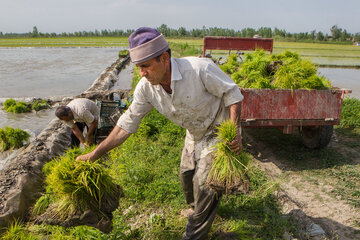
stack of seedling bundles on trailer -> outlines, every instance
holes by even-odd
[[[281,54],[275,54],[271,55],[262,50],[255,50],[257,51],[245,55],[245,61],[240,64],[237,60],[237,55],[229,55],[228,62],[220,66],[223,71],[231,76],[232,79],[242,88],[269,89],[326,89],[331,88],[330,82],[324,77],[318,75],[317,68],[310,60],[302,59],[297,53],[289,51],[285,51]]]

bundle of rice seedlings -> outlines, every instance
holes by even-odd
[[[25,142],[29,141],[30,134],[27,132],[21,129],[17,128],[16,129],[6,126],[5,128],[1,129],[0,130],[0,151],[6,151],[12,149],[17,149],[23,146]]]
[[[45,165],[44,170],[46,177],[45,181],[47,185],[46,190],[46,194],[40,198],[35,205],[33,212],[35,215],[44,213],[45,211],[50,211],[50,215],[55,218],[65,219],[70,218],[75,215],[79,215],[89,209],[101,212],[110,207],[108,206],[114,204],[114,199],[122,195],[121,188],[115,184],[106,167],[98,161],[92,162],[75,161],[77,156],[93,150],[93,148],[87,150],[83,153],[78,147],[68,151],[66,155],[60,157]]]
[[[243,151],[239,155],[230,150],[229,143],[235,139],[236,135],[236,124],[230,119],[223,122],[217,129],[218,131],[217,135],[218,143],[214,146],[217,150],[214,152],[215,156],[209,173],[207,179],[207,184],[212,188],[218,191],[225,192],[226,194],[240,192],[247,193],[249,190],[249,177],[247,176],[248,166],[251,156]]]
[[[31,108],[37,112],[44,109],[49,109],[50,107],[49,103],[45,100],[36,100],[32,102],[32,104]]]
[[[122,50],[118,52],[118,56],[121,58],[122,58],[126,57],[129,53],[129,51],[125,49],[126,50]]]
[[[10,98],[11,99],[7,99],[4,103],[4,109],[6,112],[19,113],[31,112],[30,104],[20,101],[16,102],[15,100]]]

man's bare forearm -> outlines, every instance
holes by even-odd
[[[85,139],[82,133],[79,128],[75,125],[73,129],[72,130],[74,134],[79,140],[82,144],[83,143],[85,142]]]
[[[94,120],[91,124],[89,128],[89,130],[87,134],[88,136],[92,136],[95,131],[96,127],[97,127],[98,121],[96,120]]]
[[[242,102],[238,102],[238,103],[233,104],[229,106],[230,119],[235,123],[236,123],[239,128],[240,126],[241,109],[241,106]]]

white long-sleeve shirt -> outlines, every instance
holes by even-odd
[[[171,84],[172,94],[168,94],[160,85],[152,85],[144,77],[140,80],[134,92],[134,99],[128,110],[118,119],[117,126],[130,133],[135,133],[137,130],[143,117],[155,107],[158,111],[170,120],[187,130],[192,139],[196,140],[200,140],[210,128],[214,127],[219,124],[225,119],[229,118],[228,106],[238,102],[242,101],[243,97],[238,87],[231,78],[226,75],[220,68],[209,59],[193,57],[188,57],[184,58],[171,58]]]

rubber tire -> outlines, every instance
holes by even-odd
[[[300,135],[302,141],[305,146],[311,149],[318,149],[326,147],[329,143],[331,139],[333,132],[333,126],[331,125],[327,125],[323,126],[308,126],[299,128]]]

